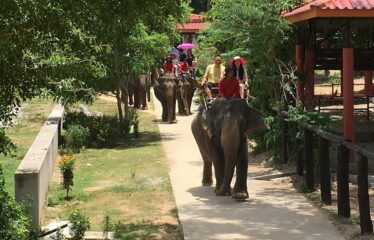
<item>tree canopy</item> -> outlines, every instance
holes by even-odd
[[[59,1],[45,0],[26,0],[22,1],[10,0],[4,0],[0,7],[0,123],[7,126],[15,116],[15,109],[20,106],[20,102],[41,94],[46,94],[61,102],[65,105],[83,100],[90,103],[97,93],[126,91],[126,84],[130,79],[130,75],[148,71],[178,37],[174,26],[178,22],[185,21],[189,12],[188,1],[182,0],[147,0],[143,1],[131,0],[122,1],[92,0]],[[0,152],[7,153],[11,150],[12,146],[9,140],[4,133],[4,128],[0,128]]]

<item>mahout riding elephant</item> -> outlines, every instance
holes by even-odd
[[[147,105],[147,97],[150,87],[151,83],[150,74],[143,74],[138,76],[133,79],[133,81],[129,83],[129,103],[130,105],[134,105],[134,108],[143,109],[141,110],[146,110],[148,109]],[[149,97],[148,101],[150,101]]]
[[[198,83],[196,79],[192,78],[190,74],[188,74],[182,73],[180,79],[178,86],[177,96],[178,104],[178,113],[182,115],[186,115],[187,116],[191,114],[191,108],[192,100],[194,93],[198,86]]]
[[[243,99],[217,99],[212,104],[211,108],[207,110],[200,109],[191,124],[191,129],[198,146],[204,162],[203,175],[202,182],[203,186],[211,186],[213,182],[212,177],[212,162],[215,170],[216,184],[215,192],[217,196],[226,196],[231,195],[235,199],[243,200],[248,198],[247,183],[248,159],[248,154],[247,133],[260,128],[266,128],[267,126],[261,113],[257,109],[250,107]],[[236,167],[236,181],[232,193],[230,186],[233,176]]]
[[[165,73],[162,75],[155,81],[154,86],[154,90],[156,98],[161,102],[162,108],[162,122],[176,123],[176,104],[177,92],[178,80],[175,75],[174,73]]]

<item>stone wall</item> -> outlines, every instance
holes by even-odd
[[[61,136],[62,124],[64,109],[61,105],[56,105],[53,109],[44,125],[41,129],[39,133],[15,172],[15,200],[24,202],[29,209],[29,213],[34,224],[39,227],[47,194],[49,182],[52,176],[54,167],[58,152],[59,140]]]

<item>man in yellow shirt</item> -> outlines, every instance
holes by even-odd
[[[205,74],[203,78],[201,83],[204,88],[205,93],[206,93],[209,98],[212,98],[211,90],[208,88],[212,87],[217,86],[222,77],[223,79],[224,74],[224,70],[225,68],[222,63],[222,59],[220,55],[216,55],[215,58],[215,63],[210,65],[206,68]]]

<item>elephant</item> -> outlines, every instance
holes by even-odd
[[[247,183],[248,159],[248,153],[247,134],[255,129],[268,128],[260,111],[248,105],[245,100],[233,98],[234,99],[218,99],[213,102],[211,107],[207,110],[201,108],[191,123],[191,130],[198,146],[204,162],[202,182],[203,186],[211,186],[213,182],[212,177],[212,162],[214,167],[216,180],[215,194],[218,196],[227,196],[232,195],[233,199],[244,200],[248,198]],[[231,182],[236,167],[236,180],[232,193],[231,190]]]
[[[177,92],[178,80],[175,75],[174,73],[166,73],[162,75],[161,74],[160,78],[155,81],[154,88],[155,95],[157,99],[161,102],[162,108],[162,122],[176,123],[176,102]]]
[[[198,86],[198,83],[196,79],[192,78],[190,74],[181,74],[181,78],[178,85],[177,99],[178,101],[178,113],[181,115],[185,115],[187,116],[191,114],[191,108],[192,100],[194,93]]]
[[[150,88],[151,83],[150,74],[144,74],[137,76],[133,82],[129,84],[129,103],[130,105],[134,105],[134,108],[143,109],[141,110],[146,110],[148,109],[147,102],[147,95],[148,97],[148,101],[150,101],[150,98],[148,93]]]

